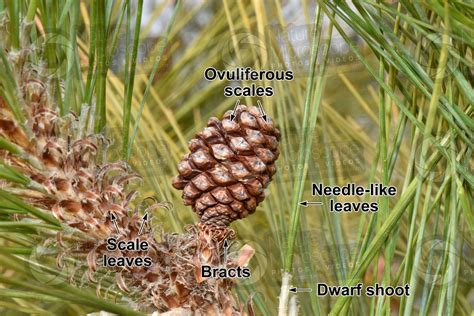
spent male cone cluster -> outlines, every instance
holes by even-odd
[[[201,224],[219,227],[226,227],[233,221],[244,218],[255,212],[257,206],[265,197],[264,189],[267,187],[276,171],[275,162],[279,155],[278,149],[280,134],[270,118],[264,119],[259,109],[253,106],[238,105],[235,110],[226,112],[221,120],[214,117],[210,118],[205,129],[195,136],[189,143],[189,152],[178,165],[179,175],[173,179],[173,185],[176,189],[183,190],[183,200],[185,205],[191,205],[194,211],[199,216]]]
[[[17,96],[24,119],[18,120],[8,99],[0,93],[0,168],[3,174],[0,180],[0,201],[11,199],[20,205],[27,205],[33,216],[25,212],[12,215],[9,219],[13,222],[29,221],[32,216],[65,227],[56,233],[54,244],[49,234],[37,235],[38,246],[42,249],[53,245],[57,250],[56,264],[62,271],[69,272],[67,280],[75,281],[78,271],[85,271],[85,276],[91,285],[95,284],[100,295],[110,290],[102,287],[105,282],[116,282],[115,290],[120,289],[132,308],[147,312],[164,312],[182,310],[197,315],[244,315],[243,306],[231,291],[235,283],[229,279],[202,278],[199,274],[203,265],[217,266],[223,263],[223,241],[235,238],[234,230],[228,229],[213,230],[210,226],[189,225],[182,234],[162,232],[157,240],[158,233],[150,218],[142,216],[139,210],[151,215],[156,208],[167,208],[167,202],[160,203],[153,198],[140,199],[140,192],[133,190],[130,183],[141,179],[125,162],[107,159],[108,141],[104,135],[93,134],[95,119],[93,107],[83,105],[80,114],[69,113],[63,116],[58,112],[56,95],[49,93],[51,82],[45,81],[40,68],[31,68],[32,64],[24,62],[30,52],[30,48],[8,54],[8,59],[15,72],[16,80],[12,94]],[[252,249],[245,245],[237,256],[227,257],[226,264],[230,267],[245,266],[253,255]],[[148,248],[139,250],[119,249],[109,250],[107,241],[111,236],[118,242],[147,242]],[[138,264],[139,259],[152,265]]]

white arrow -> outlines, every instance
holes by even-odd
[[[224,264],[226,267],[227,263],[227,258],[228,244],[227,239],[225,239],[223,244],[224,250]]]
[[[300,202],[299,203],[299,204],[305,207],[307,207],[309,205],[314,205],[319,206],[324,204],[321,202],[314,202],[306,201],[302,201]]]
[[[312,289],[310,288],[301,288],[293,287],[289,289],[289,291],[294,293],[301,292],[312,292]]]
[[[148,214],[146,211],[143,217],[142,216],[142,221],[141,225],[139,229],[138,235],[141,235],[142,234],[145,223],[148,221]]]
[[[117,217],[113,212],[109,211],[109,217],[113,223],[116,229],[118,234],[120,233],[120,232],[117,222]]]
[[[241,100],[237,100],[232,113],[231,113],[230,118],[231,122],[232,120],[233,122],[236,117],[236,112],[238,105],[239,107],[240,101]]]
[[[261,113],[261,116],[266,123],[267,121],[267,114],[266,114],[262,105],[260,101],[258,99],[257,101],[258,107]]]

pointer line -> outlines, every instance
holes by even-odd
[[[116,220],[113,221],[113,222],[116,229],[117,233],[120,233],[119,227],[118,226]]]
[[[266,123],[267,121],[267,116],[261,103],[258,99],[257,101],[258,107],[261,113],[261,117],[265,120]]]
[[[148,219],[148,213],[144,213],[146,214],[142,217],[142,222],[139,229],[138,235],[141,235],[143,231],[144,226]]]
[[[118,234],[120,234],[120,231],[116,221],[117,220],[117,216],[112,212],[109,211],[109,217],[110,219],[113,223],[116,229]]]
[[[309,205],[313,205],[320,206],[324,204],[321,202],[306,201],[303,201],[299,202],[299,204],[304,207],[307,207]]]
[[[231,121],[234,121],[235,117],[236,119],[236,114],[237,108],[240,104],[240,100],[239,98],[236,102],[236,103],[234,107],[233,112],[232,112],[230,117]]]
[[[224,266],[227,266],[227,257],[228,245],[227,238],[224,242],[224,246],[223,244],[224,250],[224,254],[223,259],[224,257],[223,261],[224,259]]]
[[[290,290],[289,291],[294,293],[299,292],[312,292],[312,288],[299,288],[293,287],[295,288],[290,288]]]

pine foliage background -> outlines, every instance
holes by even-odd
[[[471,315],[473,310],[473,246],[474,214],[472,206],[473,90],[474,5],[469,1],[227,1],[218,2],[182,1],[112,1],[0,0],[0,94],[21,122],[21,104],[15,104],[17,75],[13,61],[19,50],[28,50],[27,59],[42,75],[61,114],[78,113],[86,106],[94,106],[94,132],[104,132],[113,143],[104,160],[125,160],[145,178],[140,193],[172,204],[171,210],[153,212],[153,222],[168,231],[183,232],[185,224],[196,222],[192,210],[182,205],[180,193],[170,185],[183,154],[187,152],[187,141],[205,126],[209,117],[218,116],[232,108],[236,100],[222,96],[226,82],[204,80],[202,71],[209,66],[220,69],[247,66],[257,69],[293,69],[297,78],[288,82],[261,82],[274,87],[275,96],[261,100],[281,132],[280,157],[276,164],[278,171],[264,201],[253,216],[232,225],[239,237],[234,248],[249,242],[257,251],[251,262],[252,279],[240,282],[236,292],[244,302],[251,294],[257,314],[276,315],[278,306],[292,306],[280,292],[283,276],[291,275],[290,285],[314,288],[319,281],[334,285],[410,284],[412,295],[405,297],[346,297],[328,298],[304,293],[297,296],[301,315]],[[20,191],[0,190],[0,310],[3,315],[75,315],[103,310],[127,315],[140,314],[133,309],[133,298],[114,288],[96,296],[97,286],[73,271],[56,267],[55,231],[67,229],[49,224],[49,210],[33,210]],[[332,185],[381,183],[397,186],[398,196],[376,198],[381,208],[377,213],[332,214],[327,208],[328,200],[323,198],[324,207],[301,208],[299,201],[311,199],[312,182]],[[29,180],[0,161],[0,184],[13,181],[28,188]],[[114,285],[114,279],[104,274],[102,287]],[[241,104],[256,105],[257,98],[241,98]],[[1,150],[15,150],[0,139]],[[66,266],[82,267],[81,261]]]

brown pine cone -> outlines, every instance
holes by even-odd
[[[222,122],[214,117],[210,118],[206,128],[188,143],[191,153],[184,156],[183,160],[178,164],[179,175],[173,179],[173,186],[177,189],[183,190],[183,200],[185,205],[191,205],[193,209],[198,215],[202,224],[223,227],[229,225],[232,221],[243,218],[254,212],[257,206],[265,197],[264,190],[268,185],[276,171],[275,162],[279,154],[278,148],[280,133],[274,126],[270,117],[265,121],[256,107],[237,106],[234,120],[230,120],[232,111],[225,112]]]

